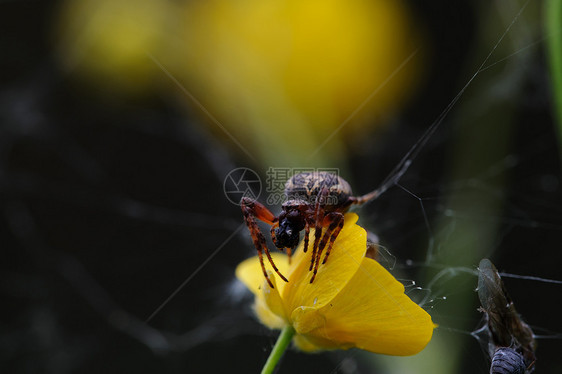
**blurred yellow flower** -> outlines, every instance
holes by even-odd
[[[410,61],[410,57],[421,45],[421,32],[404,3],[391,0],[288,0],[279,2],[255,0],[214,0],[175,2],[152,0],[64,0],[55,19],[55,43],[60,60],[66,69],[89,83],[111,91],[134,95],[147,92],[162,80],[166,89],[183,96],[189,105],[193,105],[193,96],[205,109],[195,108],[205,121],[210,113],[221,125],[211,124],[217,135],[224,136],[225,128],[247,152],[264,165],[301,166],[305,163],[317,166],[341,166],[345,159],[343,134],[364,136],[366,127],[385,123],[380,117],[392,115],[415,88],[422,61],[419,55]],[[168,81],[168,74],[185,90]]]
[[[419,57],[399,68],[420,45],[420,30],[416,29],[407,8],[400,2],[389,0],[288,0],[279,2],[255,0],[209,0],[187,3],[184,26],[185,52],[182,68],[189,89],[265,165],[299,166],[319,150],[315,161],[333,166],[342,161],[341,135],[378,122],[376,117],[393,112],[405,99],[415,85],[419,70]],[[329,138],[330,146],[318,148]],[[367,98],[376,93],[363,107]],[[347,121],[353,112],[353,121]]]
[[[310,256],[302,251],[302,242],[289,266],[287,256],[280,253],[273,254],[275,262],[282,273],[288,276],[289,282],[285,283],[270,268],[269,275],[276,288],[270,288],[264,278],[257,258],[247,259],[236,268],[236,275],[255,295],[255,311],[262,324],[274,329],[281,329],[289,325],[297,331],[292,341],[298,348],[308,352],[327,349],[346,349],[354,347],[377,353],[402,356],[416,354],[426,346],[432,337],[434,325],[429,314],[404,294],[404,286],[377,262],[365,256],[366,246],[366,231],[356,224],[357,214],[350,213],[345,216],[345,225],[335,243],[329,261],[321,266],[314,282],[310,283],[311,272],[309,272]]]

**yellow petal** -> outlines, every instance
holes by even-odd
[[[320,347],[309,340],[306,336],[296,334],[293,339],[293,343],[300,351],[307,352],[315,352],[326,349],[327,348],[324,348]]]
[[[315,329],[325,326],[325,320],[323,316],[318,312],[316,308],[310,307],[301,306],[293,310],[291,315],[291,319],[293,326],[295,330],[298,334],[305,334]]]
[[[285,282],[278,277],[271,269],[270,265],[266,264],[268,274],[275,288],[271,289],[264,277],[258,257],[254,257],[246,260],[239,264],[236,269],[236,277],[245,284],[251,292],[255,295],[254,310],[261,323],[273,329],[281,329],[288,324],[283,305],[279,292]],[[272,257],[279,268],[286,272],[288,271],[288,263],[286,255],[279,253],[273,253]]]
[[[269,309],[264,299],[256,297],[254,305],[254,311],[260,322],[264,325],[272,329],[282,329],[287,325],[287,321],[285,319],[274,313]]]
[[[288,324],[288,320],[285,315],[282,301],[276,286],[276,278],[272,275],[271,271],[267,271],[274,286],[274,288],[270,287],[266,279],[262,279],[261,291],[256,296],[254,306],[254,310],[261,323],[272,329],[281,329]]]
[[[428,313],[416,304],[404,294],[404,286],[399,282],[379,264],[375,261],[364,257],[361,267],[345,288],[326,305],[318,311],[325,319],[325,325],[308,333],[308,339],[317,345],[322,345],[323,340],[329,342],[325,347],[329,349],[338,343],[344,346],[351,344],[358,348],[373,352],[391,355],[409,355],[416,354],[424,348],[431,339],[434,326]]]
[[[245,260],[236,267],[236,277],[246,285],[250,291],[256,295],[260,294],[264,277],[258,257],[257,256]],[[289,270],[288,257],[284,254],[276,252],[271,254],[273,260],[281,273],[287,277]],[[285,283],[273,270],[266,256],[264,254],[264,263],[267,270],[271,271],[274,275],[271,279],[275,278],[278,291],[282,294]]]
[[[299,247],[291,265],[289,275],[289,283],[285,285],[282,295],[289,316],[297,308],[303,306],[319,308],[327,304],[342,290],[357,271],[366,251],[366,231],[355,224],[358,218],[356,214],[351,213],[345,215],[345,224],[333,246],[330,256],[325,264],[320,264],[316,278],[311,285],[310,281],[312,273],[309,269],[311,258],[312,247],[314,240],[313,229],[311,233],[308,252],[303,254],[303,242]],[[325,255],[322,254],[322,261]]]
[[[284,306],[283,302],[279,293],[276,279],[273,275],[272,271],[268,270],[268,274],[273,284],[274,288],[270,287],[266,279],[263,279],[261,289],[262,293],[260,298],[264,300],[267,307],[271,312],[285,320],[288,321],[284,310]]]

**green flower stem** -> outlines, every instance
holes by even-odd
[[[558,126],[559,141],[562,145],[562,36],[560,28],[562,21],[562,0],[550,0],[545,2],[544,13],[544,21],[547,37],[547,54],[549,62],[551,74],[551,78],[554,100],[553,106]]]
[[[275,345],[260,374],[268,374],[272,373],[283,354],[290,343],[295,333],[294,327],[290,326],[286,326],[281,332]]]

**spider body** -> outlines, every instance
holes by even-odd
[[[323,189],[327,190],[324,203],[326,211],[331,211],[343,209],[347,210],[351,202],[352,192],[350,185],[342,178],[337,175],[326,172],[298,173],[288,180],[285,186],[285,193],[287,200],[282,206],[289,206],[293,204],[295,199],[298,202],[308,202],[314,205],[318,196]]]
[[[248,227],[258,254],[264,275],[271,287],[273,287],[264,266],[263,253],[265,253],[274,270],[284,281],[288,281],[278,270],[272,259],[264,237],[257,225],[256,218],[271,225],[271,235],[274,245],[281,250],[286,250],[290,258],[292,251],[298,244],[300,240],[300,232],[304,230],[304,251],[309,250],[310,228],[315,228],[310,269],[313,273],[310,282],[314,281],[324,250],[326,250],[322,263],[326,262],[335,241],[344,224],[344,213],[354,204],[361,204],[378,196],[378,191],[374,191],[366,195],[358,197],[353,196],[349,183],[337,175],[326,172],[310,172],[296,174],[286,182],[284,191],[287,199],[282,205],[282,211],[277,217],[264,206],[255,200],[248,197],[242,198],[241,205],[245,222]]]
[[[293,249],[297,246],[300,238],[300,233],[306,226],[307,222],[307,218],[314,214],[313,210],[317,200],[321,208],[326,213],[337,211],[344,212],[348,209],[351,202],[351,187],[344,179],[336,175],[325,172],[309,173],[297,174],[288,180],[285,186],[285,191],[286,200],[282,205],[282,211],[278,217],[279,224],[273,231],[272,239],[276,247],[280,249],[288,248]]]

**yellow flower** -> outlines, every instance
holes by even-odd
[[[405,4],[392,0],[299,0],[273,1],[248,0],[209,0],[186,2],[181,40],[185,43],[177,49],[185,53],[175,70],[189,89],[262,164],[297,166],[314,151],[318,151],[316,160],[330,166],[339,163],[346,148],[341,140],[343,135],[363,137],[366,128],[384,124],[383,118],[402,106],[415,87],[421,71],[421,53],[407,64],[408,57],[420,46],[423,32],[414,24],[414,16]],[[329,147],[320,147],[327,134],[332,134]],[[372,100],[364,101],[376,92]]]
[[[293,342],[300,349],[308,352],[326,349],[346,349],[354,347],[377,353],[402,356],[416,354],[426,346],[432,337],[434,325],[429,314],[404,294],[404,286],[377,262],[365,256],[366,246],[366,231],[356,224],[358,216],[351,213],[345,216],[345,225],[337,239],[327,262],[320,266],[316,279],[310,284],[310,252],[304,253],[300,245],[289,266],[287,255],[279,253],[273,254],[274,261],[290,282],[285,283],[269,268],[269,275],[276,288],[269,287],[263,276],[258,258],[247,259],[236,268],[236,275],[255,295],[255,311],[262,324],[274,329],[281,329],[290,324],[296,332]]]

